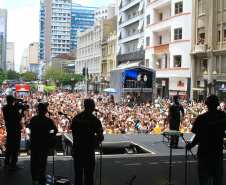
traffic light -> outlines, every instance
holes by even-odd
[[[86,72],[85,67],[83,67],[83,76],[85,76]]]

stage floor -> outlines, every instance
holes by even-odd
[[[163,140],[162,135],[158,134],[153,135],[105,135],[105,142],[121,142],[128,141],[133,142],[151,151],[153,153],[143,154],[133,154],[111,155],[104,155],[102,158],[102,176],[101,185],[126,185],[135,175],[139,177],[131,185],[166,185],[169,181],[169,160],[170,148],[164,143],[155,143]],[[2,174],[0,178],[0,183],[3,185],[31,185],[32,183],[30,172],[30,160],[29,156],[20,156],[19,159],[18,164],[24,167],[24,170],[16,171],[5,170],[1,168]],[[173,164],[171,176],[172,177],[171,182],[175,185],[180,185],[185,184],[185,144],[180,138],[179,149],[173,149],[172,154],[172,164]],[[55,156],[55,175],[64,176],[72,182],[74,178],[73,160],[71,156]],[[187,184],[198,184],[197,169],[197,162],[189,152],[188,161],[188,167]],[[96,157],[95,184],[96,185],[100,184],[99,176],[100,174],[100,157],[98,154]],[[46,175],[52,175],[53,157],[49,155]],[[192,136],[192,134],[184,134],[185,140],[189,140]],[[226,154],[224,151],[224,168],[226,169]],[[194,148],[193,151],[196,157],[196,148]],[[226,177],[226,170],[224,171],[224,177]],[[0,158],[3,163],[4,158]],[[225,179],[224,184],[226,184],[226,178]]]

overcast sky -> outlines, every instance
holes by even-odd
[[[0,0],[0,8],[5,9],[8,11],[7,34],[7,42],[15,42],[15,69],[19,72],[20,65],[21,63],[21,59],[24,49],[28,47],[30,43],[39,41],[39,11],[40,1],[38,0]],[[114,0],[73,0],[73,3],[77,3],[82,5],[83,6],[89,6],[96,7],[107,6],[112,3],[114,3]]]

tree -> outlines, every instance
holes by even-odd
[[[84,80],[84,76],[83,76],[79,74],[64,74],[59,78],[59,82],[63,84],[61,85],[70,85],[72,86],[72,90],[74,85],[75,84],[80,81],[83,81]]]
[[[0,87],[2,85],[4,80],[5,80],[7,76],[5,72],[3,71],[4,70],[0,68]]]
[[[34,81],[38,78],[36,73],[31,71],[26,71],[23,76],[23,81],[30,82],[30,81]]]
[[[56,68],[51,68],[47,70],[44,75],[44,79],[47,80],[51,80],[55,82],[56,84],[56,80],[60,78],[62,76],[63,72],[60,70]]]
[[[10,69],[10,71],[9,69],[6,73],[8,81],[9,80],[18,80],[20,76],[20,74],[15,71]]]

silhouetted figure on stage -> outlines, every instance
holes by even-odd
[[[20,150],[21,131],[22,127],[20,123],[24,110],[23,108],[20,114],[19,108],[15,105],[14,104],[14,98],[12,95],[8,95],[6,98],[7,103],[8,104],[3,107],[3,113],[6,127],[7,131],[7,137],[6,152],[5,163],[4,167],[6,168],[11,167],[9,168],[17,170],[19,169],[23,169],[23,167],[21,166],[16,165],[16,164],[18,160],[19,148]]]
[[[170,126],[170,130],[175,130],[179,131],[180,123],[180,113],[182,113],[182,117],[184,117],[184,111],[183,107],[178,101],[178,97],[176,94],[173,98],[173,105],[172,103],[169,107],[169,115],[168,115]],[[171,146],[174,148],[178,148],[179,136],[175,135],[176,136],[172,135],[171,138]]]
[[[95,153],[94,149],[95,143],[95,137],[98,143],[103,141],[104,139],[102,126],[100,120],[97,118],[92,114],[95,109],[95,104],[93,100],[91,99],[86,99],[84,102],[84,106],[85,110],[74,117],[72,121],[72,125],[73,145],[75,177],[75,184],[78,185],[83,185],[83,172],[84,174],[84,185],[93,185],[93,175],[95,167]]]
[[[53,137],[55,136],[58,131],[53,121],[48,117],[46,117],[47,110],[47,106],[43,103],[39,103],[38,106],[38,115],[33,116],[30,122],[29,127],[31,131],[31,141],[30,145],[31,151],[31,159],[30,157],[31,163],[30,162],[31,168],[31,172],[33,183],[34,184],[38,184],[43,185],[46,183],[46,179],[45,175],[47,162],[48,150],[52,145],[53,147]],[[55,131],[51,134],[50,132],[51,130]]]
[[[186,145],[186,149],[189,150],[193,147],[198,144],[198,149],[197,153],[198,157],[198,167],[199,185],[207,185],[211,174],[213,182],[213,185],[223,185],[223,144],[224,136],[226,128],[226,116],[225,112],[216,109],[219,105],[219,101],[216,95],[212,95],[207,98],[206,104],[208,108],[208,112],[205,113],[197,117],[194,123],[193,127],[191,131],[196,134],[192,142]]]

